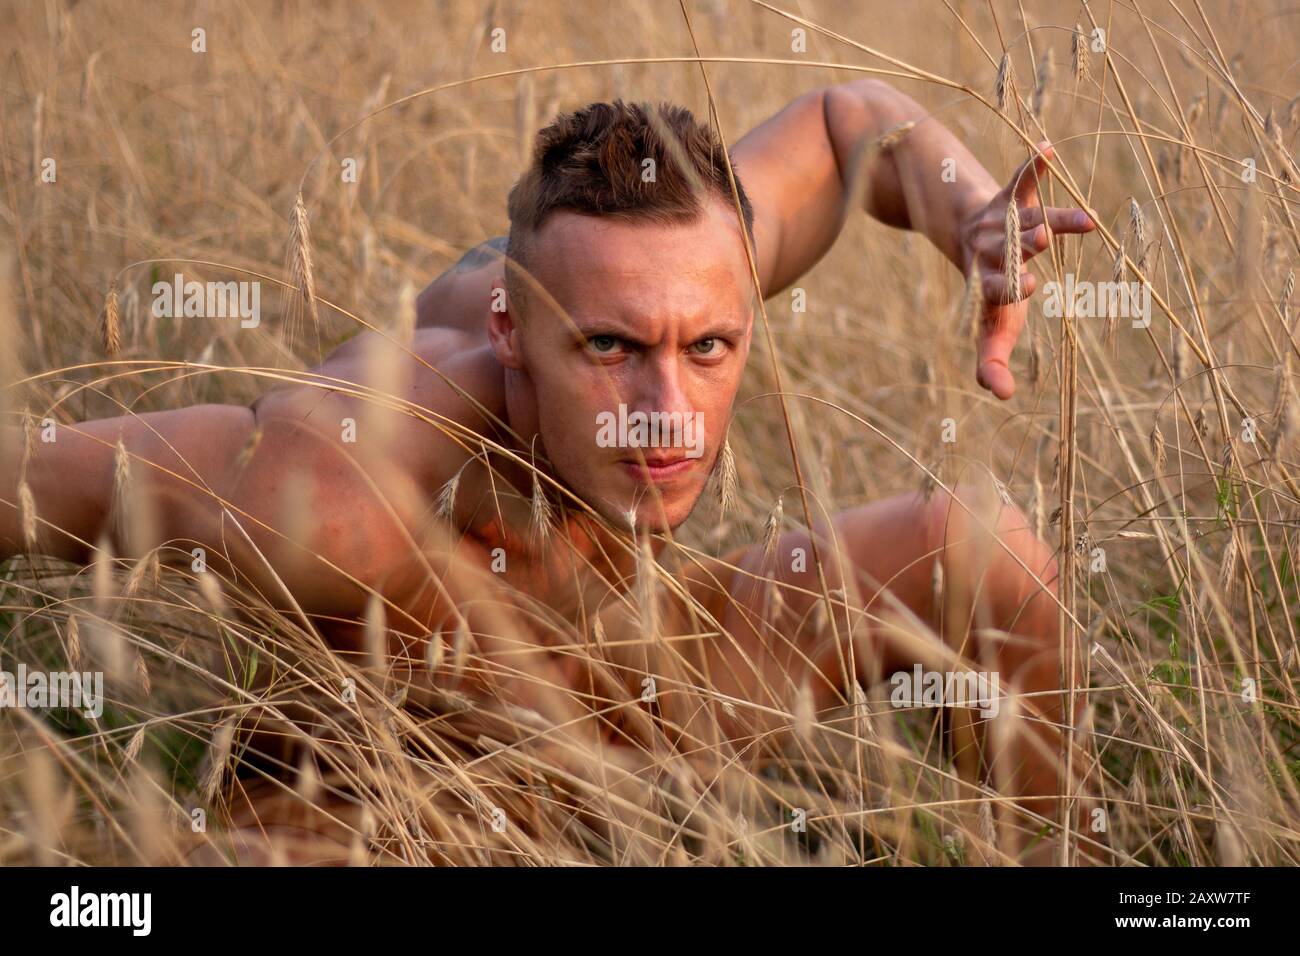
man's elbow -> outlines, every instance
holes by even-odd
[[[853,111],[865,117],[867,124],[881,132],[891,127],[916,118],[920,112],[918,104],[889,83],[874,77],[866,77],[826,87],[825,91],[827,116],[832,118],[847,111]]]

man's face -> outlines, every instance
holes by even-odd
[[[634,507],[638,530],[664,531],[688,518],[716,461],[747,357],[753,318],[752,283],[735,213],[720,202],[711,202],[697,220],[682,224],[634,223],[561,212],[549,218],[532,241],[529,268],[556,303],[532,288],[527,294],[527,314],[522,324],[514,317],[521,386],[533,407],[539,439],[560,480],[606,518],[624,527]]]

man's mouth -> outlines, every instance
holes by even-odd
[[[670,455],[644,455],[644,464],[640,458],[620,460],[618,464],[626,470],[636,480],[649,483],[661,483],[673,480],[687,473],[698,460],[679,453]]]

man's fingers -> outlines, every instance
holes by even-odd
[[[984,387],[992,391],[995,396],[1004,400],[1012,396],[1015,390],[1015,380],[1008,367],[1011,352],[1018,338],[1022,320],[1018,321],[1008,310],[1002,310],[994,316],[992,323],[985,328],[985,332],[980,338],[977,355],[977,380]]]
[[[1020,166],[1003,191],[1006,199],[1016,201],[1021,207],[1034,204],[1040,180],[1045,176],[1048,168],[1046,162],[1055,156],[1054,149],[1046,140],[1038,143],[1038,152],[1027,160]]]
[[[985,302],[997,305],[1010,305],[1028,298],[1032,295],[1036,288],[1037,281],[1032,273],[1025,271],[1020,274],[1020,299],[1011,299],[1011,290],[1005,276],[999,273],[982,273],[980,278]]]
[[[1015,382],[1014,377],[1004,362],[996,359],[990,359],[980,362],[977,371],[977,380],[981,386],[989,390],[999,399],[1005,400],[1011,397],[1015,391]]]
[[[1011,307],[994,308],[986,310],[977,349],[977,379],[982,386],[989,389],[997,398],[1005,400],[1015,392],[1015,380],[1009,369],[1009,359],[1025,322],[1026,309]],[[1032,277],[1027,274],[1022,277],[1022,283],[1027,285],[1026,296],[1032,289]]]
[[[989,235],[979,239],[975,246],[982,268],[998,272],[1004,268],[1006,250],[1003,237],[996,235]],[[1020,235],[1019,252],[1021,261],[1027,261],[1047,249],[1047,234],[1044,228],[1040,226],[1035,228],[1023,230]]]
[[[1020,220],[1022,228],[1027,229],[1042,225],[1045,218],[1053,233],[1075,234],[1088,232],[1095,229],[1095,224],[1087,214],[1079,209],[1059,207],[1043,207],[1035,205],[1020,210]]]
[[[1021,270],[1014,291],[1004,274],[1005,261],[1008,257],[1004,237],[982,221],[979,236],[970,244],[981,267],[981,289],[986,306],[978,347],[977,380],[1000,399],[1008,399],[1015,391],[1015,380],[1009,369],[1010,356],[1025,320],[1026,308],[1018,305],[1035,293],[1037,282],[1032,273]],[[1020,229],[1018,258],[1023,262],[1047,248],[1049,233],[1078,234],[1095,229],[1095,223],[1082,210],[1055,207],[1043,208],[1038,202],[1039,182],[1049,172],[1048,162],[1056,156],[1050,142],[1038,143],[1037,152],[1022,165],[988,208],[989,216],[1012,201],[1020,208]]]

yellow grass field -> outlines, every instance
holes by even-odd
[[[1063,642],[1090,704],[1074,733],[1094,757],[1102,812],[1060,843],[1096,842],[1109,865],[1287,865],[1300,861],[1300,621],[1295,296],[1300,206],[1300,12],[1281,0],[1050,0],[818,0],[283,2],[164,4],[11,0],[0,8],[0,417],[36,426],[205,402],[245,403],[366,327],[395,330],[409,320],[413,295],[473,245],[507,231],[505,194],[525,164],[532,135],[557,112],[602,99],[673,100],[716,120],[728,144],[807,90],[875,73],[926,105],[1003,182],[1043,137],[1057,145],[1051,203],[1086,205],[1102,228],[1057,242],[1031,266],[1040,278],[1139,281],[1151,295],[1150,327],[1085,315],[1048,316],[1040,290],[1013,364],[1020,391],[1005,404],[978,387],[962,277],[925,239],[854,216],[833,251],[798,283],[806,310],[787,291],[765,302],[732,430],[740,503],[725,517],[702,505],[680,541],[713,554],[762,537],[779,500],[786,527],[804,524],[791,447],[817,512],[910,490],[976,485],[1019,505],[1060,553]],[[79,568],[33,557],[0,564],[0,668],[104,669],[107,705],[97,721],[66,710],[0,709],[0,864],[211,862],[233,857],[221,833],[244,743],[234,721],[255,712],[308,714],[310,758],[285,769],[281,798],[294,821],[334,786],[360,796],[345,817],[344,857],[356,864],[980,865],[1012,862],[991,808],[999,795],[959,784],[930,714],[895,712],[883,684],[812,727],[803,713],[760,768],[720,748],[709,777],[669,746],[647,748],[634,768],[596,754],[561,761],[545,747],[546,732],[449,694],[415,707],[399,672],[364,673],[233,583],[201,582],[184,559],[156,553]],[[261,280],[262,320],[153,317],[151,287],[179,272],[197,281]],[[300,192],[307,211],[320,320],[313,324],[291,282],[290,218]],[[994,83],[1005,51],[1014,70],[1002,113]],[[102,334],[110,294],[118,319],[112,356]],[[793,440],[773,389],[779,366]],[[341,703],[336,689],[351,676],[357,700]]]

